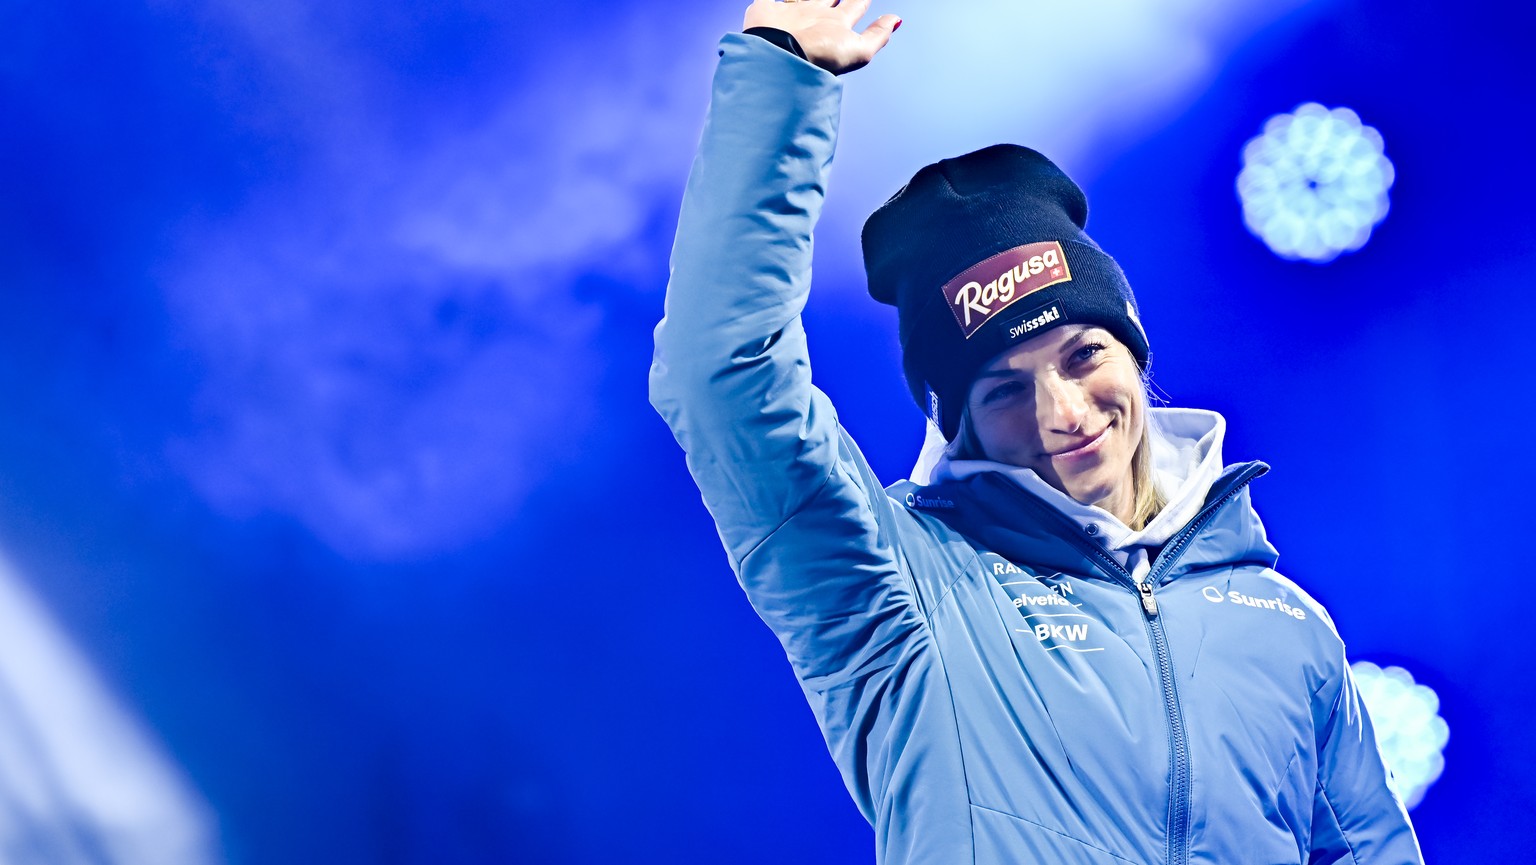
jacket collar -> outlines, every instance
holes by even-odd
[[[1222,472],[1222,447],[1225,431],[1225,419],[1216,412],[1190,409],[1153,408],[1148,414],[1149,436],[1152,446],[1154,483],[1168,503],[1144,529],[1132,530],[1111,513],[1096,506],[1081,504],[1048,484],[1031,469],[983,460],[950,460],[941,458],[932,472],[935,482],[962,480],[987,471],[999,473],[1089,531],[1124,564],[1134,547],[1159,548],[1199,513],[1209,491]]]
[[[1127,566],[1110,551],[1098,534],[1090,534],[1086,527],[1002,473],[985,471],[923,487],[905,483],[894,486],[891,492],[913,509],[930,514],[977,545],[1022,564],[1085,576],[1098,576],[1124,583],[1129,576]],[[1209,487],[1193,517],[1175,531],[1147,568],[1159,583],[1188,570],[1249,564],[1272,568],[1278,557],[1251,505],[1246,484],[1269,470],[1266,464],[1255,462],[1228,467]]]

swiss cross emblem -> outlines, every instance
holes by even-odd
[[[1063,269],[1060,267],[1056,267],[1051,270],[1051,277],[1061,277],[1063,274]]]

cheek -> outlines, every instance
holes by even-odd
[[[1144,413],[1141,381],[1139,375],[1117,365],[1117,368],[1100,370],[1102,374],[1095,377],[1090,386],[1090,391],[1099,407],[1107,411],[1114,411],[1139,424]]]
[[[1090,393],[1097,408],[1107,415],[1118,416],[1120,420],[1121,436],[1125,448],[1133,448],[1140,440],[1145,422],[1145,407],[1139,375],[1129,370],[1117,367],[1101,369],[1091,382]]]
[[[1130,432],[1139,435],[1145,419],[1145,414],[1139,392],[1120,393],[1117,402],[1122,416],[1126,418],[1128,428]]]
[[[977,443],[988,457],[1000,461],[1019,463],[1022,455],[1031,452],[1031,443],[1037,440],[1038,436],[1033,413],[1022,410],[1001,410],[983,414],[973,415],[973,430]]]
[[[1121,391],[1116,394],[1112,404],[1121,418],[1123,430],[1121,437],[1124,452],[1123,457],[1128,460],[1130,454],[1141,440],[1146,422],[1145,409],[1139,388],[1131,392]]]

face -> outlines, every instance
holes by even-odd
[[[972,385],[967,401],[973,431],[987,459],[1033,469],[1046,482],[1079,502],[1099,506],[1127,521],[1135,505],[1131,461],[1144,427],[1144,399],[1139,369],[1128,349],[1102,328],[1069,324],[1042,333],[1006,350],[983,368]]]

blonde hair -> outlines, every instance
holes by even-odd
[[[1141,438],[1132,456],[1131,463],[1132,480],[1135,493],[1131,518],[1127,526],[1134,531],[1144,529],[1164,508],[1168,503],[1166,496],[1158,489],[1153,476],[1151,433],[1151,420],[1145,383],[1142,389],[1143,428]]]
[[[1143,426],[1140,439],[1131,457],[1131,474],[1134,491],[1132,514],[1126,525],[1135,532],[1144,529],[1167,505],[1167,498],[1158,490],[1153,476],[1149,384],[1143,376],[1139,397]],[[968,399],[963,406],[955,439],[945,448],[945,454],[952,460],[987,459],[973,428]]]

